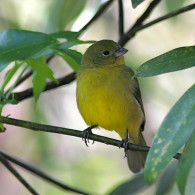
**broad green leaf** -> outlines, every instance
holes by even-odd
[[[60,0],[56,1],[52,1],[51,5],[50,3],[50,8],[48,11],[49,14],[48,19],[47,32],[52,32],[58,30],[64,30],[67,24],[71,22],[72,20],[76,19],[83,9],[86,3],[86,0],[79,0],[75,1],[71,0]]]
[[[160,127],[156,136],[155,137],[147,158],[144,171],[144,176],[146,180],[149,184],[153,182],[170,161],[172,158],[178,151],[187,141],[192,133],[195,129],[194,121],[195,111],[195,83],[176,103],[166,116]]]
[[[51,33],[50,35],[55,38],[61,38],[69,40],[73,39],[77,39],[78,37],[81,33],[80,31],[76,32],[70,31],[61,31],[59,32]]]
[[[157,188],[155,194],[156,195],[163,195],[167,194],[168,195],[174,186],[175,182],[175,174],[178,163],[179,162],[175,161],[171,163],[163,173],[159,181],[158,182]]]
[[[195,145],[195,130],[194,130],[190,137],[190,138],[185,147],[180,160],[179,161],[178,168],[176,174],[176,180],[178,185],[179,191],[180,189],[181,194],[186,194],[184,193],[185,191],[186,186],[189,176],[189,175],[192,169],[195,164],[195,157],[194,153]],[[195,195],[195,190],[194,193]],[[195,118],[195,115],[194,116]]]
[[[144,64],[137,68],[135,76],[140,77],[145,77],[157,75],[170,72],[186,69],[191,67],[195,66],[195,46],[190,46],[188,47],[183,47],[172,50],[166,53],[152,59],[144,63]]]
[[[40,51],[53,44],[57,42],[53,37],[39,32],[35,32],[20,30],[8,30],[0,32],[0,71],[2,71],[10,62],[18,60],[25,60],[32,57],[34,55]]]
[[[145,181],[143,175],[144,174],[139,174],[135,176],[129,180],[123,183],[118,186],[113,190],[109,193],[107,194],[110,195],[125,195],[136,194],[143,190],[147,188],[148,186]]]
[[[74,39],[76,40],[69,40],[69,41],[58,44],[57,44],[53,47],[54,51],[56,49],[64,50],[62,49],[67,49],[76,45],[83,44],[92,44],[96,42],[94,41],[85,41]]]
[[[45,78],[48,78],[54,81],[58,81],[54,78],[53,74],[54,75],[53,71],[51,70],[45,61],[46,60],[42,57],[43,58],[32,59],[26,60],[26,63],[31,66],[33,70],[39,74],[41,76]]]
[[[170,12],[180,8],[185,4],[183,3],[187,0],[178,0],[180,1],[176,0],[170,0],[172,1],[168,0],[166,0],[162,2],[166,5],[165,6],[167,11]]]
[[[195,187],[194,183],[195,173],[195,164],[193,164],[192,169],[191,168],[190,172],[188,176],[188,180],[185,188],[185,195],[190,195],[195,194]]]
[[[81,63],[82,55],[81,53],[74,50],[67,49],[65,50],[61,50],[62,55],[61,55],[65,60],[73,69],[73,70],[78,71],[80,68]]]
[[[36,72],[34,72],[33,75],[33,81],[32,79],[33,87],[33,94],[35,98],[35,101],[37,101],[40,95],[43,91],[46,85],[46,78],[41,76],[41,75]]]
[[[145,0],[131,0],[133,8],[135,8]]]

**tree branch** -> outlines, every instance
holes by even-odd
[[[158,4],[158,2],[159,4],[161,0],[153,0],[149,5],[142,15],[140,16],[134,24],[127,32],[127,33],[124,34],[124,36],[120,37],[119,42],[120,45],[123,46],[127,43],[126,42],[130,40],[134,35],[131,35],[132,34],[131,32],[136,28],[142,25],[143,22],[147,19],[154,9]],[[131,36],[129,36],[130,34]]]
[[[136,33],[146,28],[158,23],[162,21],[170,18],[180,14],[191,10],[195,8],[195,4],[191,4],[191,5],[186,6],[175,11],[169,13],[156,19],[155,19],[152,21],[142,25],[135,26],[135,27],[130,29],[127,33],[124,34],[119,41],[119,43],[121,46],[125,45],[128,41],[136,35]]]
[[[36,131],[40,131],[54,133],[68,135],[82,138],[83,137],[83,133],[82,131],[65,128],[47,125],[40,124],[16,119],[0,116],[0,122],[3,123],[12,125],[22,127]],[[114,139],[101,136],[94,134],[90,134],[89,137],[89,139],[95,141],[107,144],[107,145],[111,145],[116,146],[120,148],[124,148],[122,141],[121,141]],[[128,147],[128,149],[148,152],[150,148],[151,147],[134,144],[130,144]],[[174,156],[174,158],[179,159],[181,155],[182,154],[178,153]]]
[[[16,170],[7,160],[4,156],[4,154],[3,156],[0,152],[0,160],[9,171],[14,175],[15,175],[15,176],[26,188],[26,189],[34,195],[38,195],[39,194],[35,191],[36,190],[32,188],[27,182]]]
[[[119,33],[119,37],[122,37],[124,33],[124,14],[123,5],[123,1],[122,0],[118,0],[118,22],[119,26],[118,24],[119,28],[118,26],[119,30],[118,28]]]
[[[0,157],[2,156],[8,160],[18,165],[23,168],[40,177],[41,178],[45,179],[46,181],[50,182],[63,189],[68,191],[75,192],[80,194],[89,195],[89,194],[76,189],[68,186],[58,181],[46,174],[44,172],[37,168],[27,163],[12,156],[11,156],[6,153],[2,151],[0,151]]]
[[[54,82],[55,81],[51,81],[47,83],[45,88],[44,91],[46,91],[54,89],[60,87],[60,86],[68,84],[75,80],[76,76],[76,73],[74,72],[71,73],[65,76],[58,79],[58,83]],[[23,91],[14,93],[12,93],[8,98],[9,100],[13,100],[13,99],[18,102],[19,102],[28,98],[33,97],[33,90],[34,89],[30,88]],[[1,99],[2,102],[3,100],[5,96],[4,95]]]

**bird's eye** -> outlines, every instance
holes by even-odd
[[[107,56],[111,53],[107,50],[105,50],[101,53],[105,56]]]

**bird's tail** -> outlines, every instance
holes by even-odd
[[[132,172],[136,173],[140,171],[141,171],[142,168],[144,168],[145,163],[147,155],[147,152],[135,151],[131,150],[127,150],[127,160],[129,168]],[[141,132],[140,135],[139,140],[130,140],[131,143],[133,143],[141,145],[146,146],[146,143],[144,138]]]

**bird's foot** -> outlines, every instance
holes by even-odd
[[[130,142],[129,143],[129,138],[125,138],[127,139],[123,139],[122,142],[122,147],[124,147],[124,150],[125,154],[124,158],[127,157],[127,153]]]
[[[92,129],[93,129],[97,127],[97,125],[92,125],[94,126],[91,126],[87,128],[84,130],[83,131],[82,139],[85,143],[88,148],[88,144],[89,142],[90,144],[89,139],[90,134],[94,134],[92,133]],[[94,144],[94,140],[93,143],[91,144]]]

